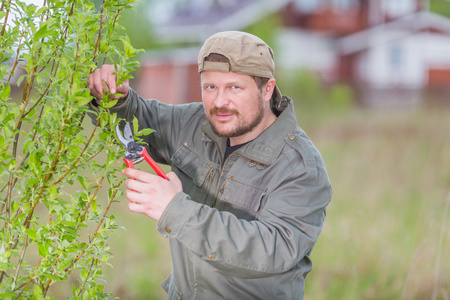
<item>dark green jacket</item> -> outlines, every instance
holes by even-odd
[[[323,160],[319,152],[297,123],[292,101],[273,124],[252,141],[233,153],[223,162],[226,140],[214,134],[206,118],[202,102],[173,106],[160,103],[155,100],[143,100],[131,89],[128,100],[111,110],[121,117],[131,120],[135,115],[138,119],[140,128],[152,128],[156,130],[146,138],[151,156],[161,163],[169,164],[182,182],[184,191],[177,194],[167,207],[156,226],[161,234],[169,239],[174,270],[162,285],[172,299],[303,299],[304,279],[313,266],[309,256],[322,228],[325,216],[325,208],[331,199],[332,191]]]

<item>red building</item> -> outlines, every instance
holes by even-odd
[[[427,11],[427,0],[380,1],[360,0],[299,0],[295,1],[251,0],[230,1],[212,0],[192,0],[178,6],[168,18],[157,26],[158,39],[196,46],[162,52],[148,51],[148,55],[143,62],[136,87],[139,93],[146,98],[157,98],[168,103],[178,103],[201,100],[197,70],[197,53],[204,40],[213,33],[224,30],[244,30],[255,22],[273,14],[280,14],[284,26],[279,29],[274,46],[278,70],[285,72],[296,69],[306,69],[316,73],[326,83],[345,82],[357,88],[361,101],[371,104],[397,102],[400,90],[402,97],[419,102],[420,92],[423,88],[450,86],[450,19]]]

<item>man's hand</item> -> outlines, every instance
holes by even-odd
[[[97,100],[98,105],[103,94],[104,93],[109,93],[113,94],[118,93],[122,94],[122,97],[114,97],[114,99],[122,98],[128,95],[129,88],[129,84],[128,80],[124,81],[121,85],[117,86],[117,78],[114,74],[117,72],[114,65],[104,65],[99,69],[97,69],[92,73],[88,76],[88,86],[92,94]]]
[[[159,220],[164,210],[177,193],[182,191],[182,183],[173,171],[167,174],[169,180],[166,180],[158,176],[138,170],[129,168],[126,168],[121,172],[126,176],[130,178],[125,181],[126,193],[125,191],[126,198],[130,201],[128,204],[129,209],[134,212],[142,213],[157,221]]]

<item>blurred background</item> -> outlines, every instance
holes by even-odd
[[[141,67],[137,70],[131,85],[141,96],[175,104],[201,100],[197,67],[197,54],[204,40],[215,32],[225,30],[243,30],[259,36],[274,49],[277,69],[276,78],[282,92],[294,99],[299,124],[313,140],[324,156],[334,191],[322,233],[312,255],[314,266],[306,281],[305,299],[450,299],[450,2],[445,0],[290,0],[151,0],[136,5],[136,12],[124,12],[121,21],[134,46],[146,50],[140,55]],[[129,213],[124,204],[118,204],[114,212],[125,229],[110,239],[115,257],[107,278],[109,291],[124,299],[163,299],[166,295],[158,285],[170,273],[171,265],[168,244],[155,230],[155,223],[146,217]]]
[[[145,49],[140,58],[141,66],[134,75],[131,85],[141,96],[175,104],[201,100],[197,67],[197,54],[204,40],[215,32],[225,30],[243,30],[259,36],[274,49],[277,69],[276,78],[282,92],[294,99],[299,124],[313,140],[324,156],[334,191],[322,233],[312,255],[314,268],[307,278],[305,299],[450,299],[450,2],[443,0],[300,0],[292,1],[276,0],[153,0],[135,5],[136,12],[125,12],[120,20],[135,47]],[[155,230],[156,223],[143,216],[129,213],[124,202],[116,205],[114,213],[125,228],[110,239],[114,257],[107,272],[107,290],[124,299],[161,299],[166,297],[159,284],[170,273],[171,265],[168,243]]]
[[[150,0],[135,4],[136,11],[124,12],[119,21],[134,47],[144,49],[139,58],[141,65],[130,84],[144,98],[155,98],[167,103],[177,104],[201,100],[197,62],[197,54],[204,40],[216,31],[241,30],[255,34],[267,42],[275,52],[277,83],[283,93],[294,99],[299,124],[312,139],[324,157],[334,191],[333,199],[328,208],[324,228],[312,255],[314,266],[306,281],[305,299],[450,299],[450,1],[444,0]],[[157,223],[144,216],[130,213],[124,199],[113,208],[119,224],[125,228],[109,238],[114,257],[106,271],[106,290],[123,299],[163,299],[167,296],[159,285],[170,273],[171,263],[168,242],[154,229]],[[102,2],[94,0],[98,7]]]

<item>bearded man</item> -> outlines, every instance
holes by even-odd
[[[114,65],[105,65],[89,76],[88,83],[93,97],[92,108],[98,105],[103,93],[108,89],[113,93],[120,93],[124,96],[111,111],[130,122],[135,116],[139,121],[139,128],[154,128],[155,132],[145,137],[148,152],[159,162],[170,165],[172,169],[167,180],[152,174],[129,168],[124,169],[123,174],[129,178],[125,182],[129,211],[142,213],[157,221],[157,231],[169,239],[173,269],[170,275],[162,285],[171,299],[302,299],[306,276],[313,267],[309,257],[323,226],[326,207],[331,199],[332,193],[324,162],[318,150],[297,123],[292,100],[280,93],[274,77],[275,66],[272,49],[258,37],[244,32],[230,31],[215,34],[206,40],[198,55],[198,68],[201,78],[202,102],[174,106],[161,103],[156,100],[143,100],[125,83],[117,87]]]

